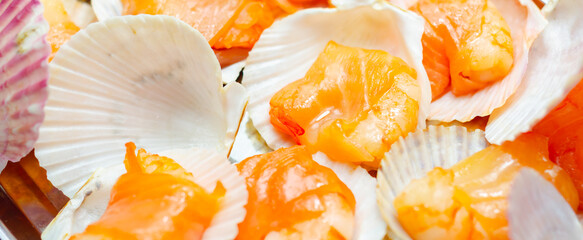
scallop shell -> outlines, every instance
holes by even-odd
[[[80,28],[84,28],[92,22],[96,21],[96,17],[92,7],[89,3],[81,0],[62,0],[65,10],[73,23]],[[103,0],[95,0],[98,2]]]
[[[38,129],[44,118],[44,106],[47,99],[47,84],[49,73],[47,58],[50,54],[50,46],[45,39],[49,26],[42,16],[43,8],[39,0],[1,0],[0,5],[0,103],[0,126],[2,130],[0,137],[0,173],[4,169],[8,161],[16,162],[29,153],[38,137]]]
[[[426,115],[431,97],[430,85],[422,61],[421,37],[423,32],[423,19],[413,13],[402,10],[390,4],[380,2],[372,5],[343,9],[308,9],[297,12],[276,22],[270,27],[266,29],[249,54],[243,77],[243,84],[250,92],[248,111],[256,128],[269,146],[274,149],[296,145],[292,138],[278,131],[271,125],[269,115],[269,101],[274,94],[288,84],[305,76],[305,74],[329,41],[333,40],[342,45],[372,49],[380,49],[401,58],[416,70],[421,89],[419,118],[419,127],[424,128]]]
[[[313,159],[319,164],[333,170],[341,181],[345,183],[348,188],[352,191],[356,200],[355,213],[355,225],[352,240],[368,240],[383,239],[387,232],[386,225],[381,216],[376,195],[376,179],[371,176],[366,170],[359,166],[355,166],[344,163],[331,161],[325,154],[319,152],[313,155]]]
[[[509,196],[508,218],[509,224],[509,234],[512,239],[517,240],[569,239],[576,240],[583,240],[583,229],[575,213],[563,197],[551,183],[538,174],[535,170],[528,168],[522,168],[512,184]]]
[[[530,54],[529,65],[524,79],[519,89],[508,101],[503,107],[494,111],[491,116],[486,131],[486,137],[491,143],[500,144],[505,141],[514,139],[522,133],[529,131],[532,127],[552,110],[583,77],[583,16],[580,11],[583,7],[583,2],[578,0],[560,0],[548,17],[549,24],[533,44]]]
[[[165,151],[159,155],[171,158],[193,174],[196,183],[211,193],[217,182],[221,182],[227,190],[219,212],[214,216],[210,226],[205,231],[202,239],[234,239],[238,232],[238,224],[244,219],[246,212],[244,207],[247,202],[248,194],[244,178],[240,176],[235,166],[229,163],[223,155],[209,150],[193,148],[189,149],[180,149]],[[119,177],[126,172],[123,164],[118,164],[106,169],[98,169],[79,191],[75,194],[42,234],[42,239],[67,239],[74,234],[83,232],[88,225],[98,220],[104,213],[108,203],[113,186]]]
[[[50,94],[46,109],[46,120],[41,129],[35,152],[41,166],[46,169],[48,179],[67,196],[71,197],[97,168],[103,168],[114,165],[124,156],[124,142],[135,141],[137,145],[155,152],[176,148],[202,147],[216,150],[226,155],[232,146],[247,99],[245,89],[237,83],[230,84],[223,88],[219,63],[210,47],[202,35],[190,26],[173,17],[141,15],[118,17],[92,24],[78,33],[59,50],[50,65]]]
[[[391,149],[382,160],[381,167],[378,172],[377,178],[378,182],[377,190],[378,200],[382,216],[388,225],[389,229],[388,236],[393,239],[411,239],[403,229],[396,217],[396,211],[393,204],[394,200],[405,187],[414,179],[422,178],[428,172],[436,167],[449,168],[458,162],[485,148],[488,144],[484,137],[484,132],[480,130],[476,130],[472,132],[468,132],[466,128],[455,126],[450,127],[436,126],[429,126],[427,130],[409,134],[406,138],[402,138],[392,145]]]
[[[94,0],[90,2],[92,3],[91,4],[95,14],[99,21],[103,21],[109,18],[117,16],[121,16],[123,11],[123,6],[121,1],[119,0]]]
[[[455,120],[463,122],[469,121],[476,117],[489,115],[497,108],[501,107],[512,95],[518,88],[525,74],[528,62],[529,50],[532,43],[545,26],[546,22],[537,6],[530,0],[490,0],[498,9],[510,27],[513,41],[514,53],[514,64],[510,72],[504,79],[489,86],[475,93],[463,96],[456,97],[450,92],[436,100],[431,104],[430,109],[429,119],[447,122]]]

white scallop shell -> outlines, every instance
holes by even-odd
[[[44,118],[44,106],[47,99],[47,84],[49,73],[47,60],[50,53],[50,46],[45,39],[49,26],[42,16],[43,8],[39,0],[1,0],[0,5],[0,113],[0,173],[4,169],[8,161],[16,162],[29,153],[38,137],[38,129]]]
[[[61,0],[63,4],[65,10],[73,23],[80,28],[84,28],[91,23],[97,20],[93,9],[89,3],[79,0]],[[102,1],[100,0],[94,0],[97,1]]]
[[[419,83],[421,87],[421,96],[415,96],[420,103],[419,120],[419,127],[424,128],[426,116],[431,98],[430,85],[422,61],[421,37],[423,32],[423,19],[413,13],[402,10],[397,7],[382,2],[377,4],[345,9],[308,9],[297,12],[276,22],[270,27],[266,29],[249,54],[243,77],[243,84],[249,91],[250,96],[248,110],[251,118],[256,128],[269,146],[274,149],[295,145],[294,141],[288,136],[275,129],[270,123],[269,110],[269,101],[276,92],[290,83],[302,78],[330,40],[333,40],[340,44],[355,47],[384,50],[393,55],[401,58],[416,70]]]
[[[509,234],[512,240],[533,240],[560,239],[583,240],[583,229],[575,213],[571,207],[553,185],[531,168],[522,168],[515,178],[511,186],[509,197],[508,210]]]
[[[351,239],[356,240],[379,240],[384,238],[387,232],[386,225],[381,215],[377,201],[376,188],[376,179],[371,176],[363,167],[346,164],[348,163],[335,162],[331,160],[323,153],[319,152],[313,155],[313,159],[319,164],[333,170],[341,181],[351,190],[356,200],[355,211],[355,223],[353,235]]]
[[[228,162],[223,155],[209,150],[193,148],[189,149],[180,149],[165,151],[159,155],[171,158],[193,174],[196,183],[211,193],[219,180],[227,190],[220,209],[214,217],[210,226],[204,231],[203,240],[218,239],[234,239],[238,232],[238,224],[244,219],[246,212],[244,207],[247,202],[248,194],[244,178],[240,176],[236,167]],[[126,172],[123,164],[119,164],[120,158],[117,164],[106,169],[98,169],[75,195],[71,199],[44,231],[41,239],[67,239],[74,234],[83,232],[88,225],[98,220],[104,213],[110,198],[111,191],[119,176]]]
[[[202,147],[216,150],[227,155],[233,143],[246,102],[246,92],[240,84],[232,83],[223,88],[219,63],[210,47],[202,35],[190,26],[173,17],[142,15],[118,17],[92,24],[75,35],[60,49],[51,63],[50,94],[46,109],[46,120],[41,129],[35,152],[41,166],[46,169],[48,179],[67,196],[71,197],[97,168],[103,168],[114,165],[124,156],[124,142],[134,141],[137,145],[155,152],[176,148]]]
[[[529,58],[529,63],[525,77],[517,92],[513,95],[503,107],[494,111],[490,117],[486,132],[486,137],[491,143],[500,144],[505,141],[514,139],[523,132],[527,132],[565,98],[566,94],[583,78],[583,1],[577,0],[560,0],[548,17],[549,24],[533,44]]]
[[[109,18],[122,15],[123,7],[121,0],[91,0],[91,4],[96,16],[99,20],[99,21],[103,21]]]
[[[431,104],[430,109],[429,119],[447,122],[455,120],[463,122],[469,121],[478,116],[485,116],[489,115],[497,108],[501,107],[507,100],[518,88],[524,76],[528,62],[529,50],[532,43],[545,26],[546,22],[537,6],[530,0],[490,0],[498,9],[508,24],[510,28],[512,36],[514,51],[514,64],[509,74],[502,80],[472,94],[456,97],[450,92],[436,100]]]
[[[412,180],[424,177],[427,173],[436,167],[449,168],[458,162],[485,148],[488,144],[485,139],[483,131],[479,130],[468,132],[466,128],[455,126],[450,127],[436,126],[429,126],[427,130],[409,134],[406,138],[402,138],[392,145],[391,149],[381,161],[381,167],[377,174],[378,185],[377,190],[378,200],[382,216],[388,225],[389,229],[388,236],[393,239],[411,239],[403,229],[396,217],[396,211],[393,204],[394,200],[399,194]]]

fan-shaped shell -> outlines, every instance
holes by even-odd
[[[0,126],[0,173],[4,168],[8,161],[17,162],[32,150],[34,144],[38,137],[38,130],[44,118],[44,106],[47,99],[47,84],[49,73],[47,60],[50,53],[50,46],[45,39],[48,29],[48,25],[42,15],[43,8],[39,0],[2,0],[0,4]]]
[[[194,29],[174,17],[141,15],[117,17],[93,24],[78,33],[60,49],[51,63],[50,94],[46,110],[46,120],[40,131],[40,136],[35,152],[42,167],[46,168],[48,180],[70,197],[75,193],[96,169],[115,165],[124,155],[124,142],[135,141],[137,145],[155,152],[176,148],[201,147],[216,150],[226,155],[231,148],[246,102],[246,92],[240,84],[232,83],[223,88],[219,63],[204,37]]]
[[[483,131],[477,130],[470,132],[465,128],[456,126],[447,127],[439,126],[429,126],[427,130],[409,134],[406,138],[402,138],[391,146],[391,150],[386,154],[381,163],[381,169],[379,169],[377,177],[378,182],[377,191],[377,195],[381,213],[389,228],[388,236],[393,239],[411,239],[403,229],[396,217],[396,211],[393,204],[394,200],[405,187],[413,180],[425,176],[428,172],[436,167],[449,168],[460,161],[483,149],[488,145],[484,137]]]
[[[205,231],[202,239],[233,239],[238,233],[238,223],[244,219],[246,211],[244,207],[247,202],[248,194],[244,178],[240,176],[235,166],[229,163],[223,155],[209,150],[193,148],[189,149],[178,149],[165,151],[159,155],[171,158],[193,174],[196,183],[211,193],[219,180],[227,190],[219,212],[214,216],[210,226]],[[118,164],[106,169],[98,169],[71,199],[42,234],[42,239],[67,239],[74,234],[82,232],[90,224],[98,220],[105,211],[110,198],[110,194],[114,184],[125,171],[123,164]]]
[[[514,139],[522,133],[529,131],[532,127],[552,110],[583,77],[583,16],[580,11],[583,7],[583,2],[576,0],[561,0],[553,6],[553,10],[548,17],[549,23],[542,33],[535,41],[530,52],[529,63],[525,77],[518,90],[507,102],[504,106],[494,111],[490,117],[486,132],[487,139],[494,144],[500,144],[506,141]]]
[[[417,71],[417,79],[421,88],[421,96],[416,96],[420,104],[419,119],[419,126],[424,128],[428,105],[431,99],[431,93],[428,78],[422,63],[421,37],[423,32],[423,20],[418,16],[383,2],[370,5],[339,9],[309,9],[297,12],[276,22],[270,27],[266,29],[249,54],[244,71],[243,84],[249,91],[250,95],[248,110],[250,116],[256,128],[269,146],[274,149],[292,146],[295,142],[288,136],[274,128],[270,123],[269,112],[270,107],[269,102],[273,95],[283,87],[303,77],[327,44],[331,40],[343,45],[371,49],[379,49],[401,58]]]

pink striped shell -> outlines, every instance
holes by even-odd
[[[38,137],[38,130],[44,118],[44,106],[47,99],[47,88],[49,73],[48,62],[47,60],[51,50],[45,38],[49,28],[47,23],[42,16],[43,8],[39,0],[1,0],[0,5],[0,146],[0,173],[9,161],[17,162],[32,150],[34,144]]]

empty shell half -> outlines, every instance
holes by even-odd
[[[494,111],[490,117],[486,132],[486,137],[491,143],[500,144],[506,141],[515,139],[520,134],[531,130],[533,126],[551,111],[583,77],[583,21],[583,17],[580,12],[583,7],[583,2],[575,0],[562,0],[555,4],[553,11],[548,16],[549,23],[540,35],[534,42],[530,52],[528,67],[524,79],[516,93],[510,98],[504,106]]]
[[[389,228],[388,236],[393,239],[411,239],[401,226],[396,216],[396,211],[393,203],[395,199],[400,193],[412,180],[420,178],[436,167],[449,168],[458,162],[485,148],[488,145],[484,137],[483,131],[477,130],[470,132],[465,128],[456,126],[449,127],[439,126],[429,126],[427,130],[412,133],[393,144],[391,150],[387,153],[381,163],[381,169],[379,169],[377,177],[378,181],[377,191],[377,195],[381,213]]]
[[[50,46],[45,40],[48,29],[48,25],[42,15],[43,8],[39,0],[6,0],[0,2],[0,118],[0,125],[1,129],[0,139],[0,173],[4,169],[8,161],[16,162],[29,153],[38,137],[39,128],[44,118],[44,108],[47,97],[47,84],[49,76],[49,69],[47,60],[50,54]]]
[[[243,77],[243,84],[249,91],[250,96],[248,110],[250,118],[258,131],[269,146],[274,149],[291,146],[296,143],[291,137],[276,129],[270,122],[270,100],[274,94],[289,84],[304,77],[312,65],[331,40],[345,46],[381,50],[401,59],[417,72],[417,82],[421,90],[421,95],[413,96],[419,104],[418,119],[419,127],[424,128],[426,116],[431,98],[431,93],[428,79],[422,64],[421,38],[423,31],[423,21],[420,17],[389,4],[381,2],[370,5],[333,9],[309,9],[297,12],[276,22],[270,27],[266,29],[250,53],[247,59]]]
[[[219,210],[213,217],[209,227],[204,232],[203,239],[233,239],[238,233],[238,223],[244,219],[246,211],[244,207],[247,202],[248,193],[246,187],[244,178],[240,176],[235,166],[231,164],[222,154],[207,149],[190,148],[192,149],[176,149],[163,152],[159,155],[171,158],[194,176],[194,181],[208,192],[212,192],[219,180],[225,188],[226,191]],[[104,169],[98,169],[64,207],[42,234],[42,239],[68,239],[73,235],[84,231],[87,226],[100,219],[108,205],[112,189],[118,178],[126,172],[124,165],[119,163],[122,159],[118,159],[118,164]]]
[[[142,15],[118,17],[92,24],[79,32],[59,50],[50,65],[50,96],[47,104],[45,124],[40,128],[40,136],[35,152],[41,166],[46,169],[48,179],[71,198],[97,168],[104,168],[115,165],[124,155],[124,142],[135,141],[137,145],[155,152],[177,148],[200,147],[215,150],[227,156],[233,143],[246,102],[246,90],[236,82],[222,87],[220,66],[212,50],[202,35],[190,26],[173,17]]]

